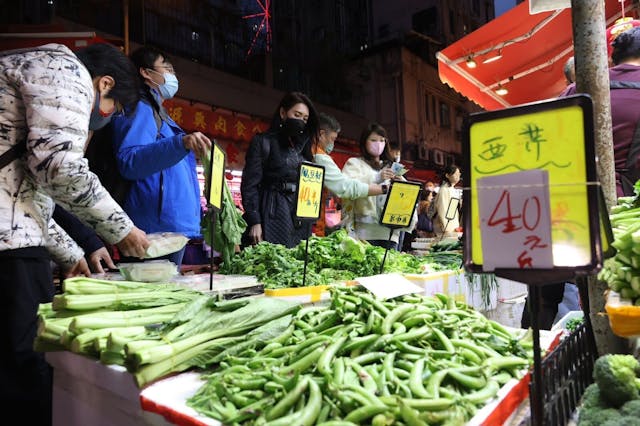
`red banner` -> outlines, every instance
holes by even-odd
[[[199,131],[215,138],[219,138],[236,141],[249,142],[255,133],[264,132],[268,127],[268,123],[261,120],[246,118],[227,111],[213,110],[202,108],[178,101],[168,100],[163,104],[173,120],[187,132],[192,132]]]

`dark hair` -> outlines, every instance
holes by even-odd
[[[448,180],[447,175],[450,175],[456,172],[456,170],[460,170],[458,166],[454,164],[452,164],[445,166],[441,171],[440,176],[441,182],[440,184],[441,186],[446,183],[450,185],[449,178]]]
[[[309,111],[309,117],[306,126],[306,128],[310,136],[315,136],[318,131],[318,114],[311,100],[304,93],[298,92],[290,92],[285,94],[278,105],[273,115],[271,123],[271,129],[277,131],[282,123],[282,120],[280,116],[280,110],[281,108],[287,111],[297,104],[302,103],[308,107]]]
[[[617,65],[629,59],[640,58],[640,27],[633,27],[617,36],[612,43],[613,52],[611,56],[613,64]]]
[[[164,57],[165,61],[169,62],[169,57],[161,51],[153,47],[145,46],[137,49],[131,53],[130,57],[139,72],[139,68],[148,68],[153,69],[155,61],[160,57]]]
[[[330,115],[323,112],[319,112],[318,115],[318,129],[321,130],[333,131],[337,133],[341,132],[341,128],[340,124],[336,118]]]
[[[287,111],[297,104],[302,103],[306,105],[309,110],[309,116],[306,125],[305,132],[310,141],[304,145],[302,152],[303,157],[308,160],[312,160],[311,145],[311,141],[317,139],[318,129],[318,114],[315,107],[310,99],[304,93],[298,92],[290,92],[284,95],[274,113],[271,122],[270,131],[273,132],[278,133],[283,121],[280,115],[280,109]]]
[[[394,162],[394,158],[391,155],[389,147],[389,143],[386,130],[379,123],[371,123],[360,133],[359,144],[361,153],[367,163],[376,170],[379,170],[384,167],[390,165]],[[380,164],[376,164],[375,158],[367,151],[366,146],[367,140],[372,133],[376,133],[382,136],[385,140],[385,146],[383,152],[380,156],[381,162]]]
[[[126,109],[134,109],[139,99],[139,93],[140,81],[137,77],[138,74],[131,61],[120,49],[110,44],[104,43],[97,43],[91,45],[76,52],[76,55],[88,70],[92,78],[107,76],[114,78],[115,84],[111,89],[106,97],[110,98],[121,104]]]

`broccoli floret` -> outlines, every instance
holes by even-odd
[[[587,408],[597,407],[600,408],[609,408],[609,406],[606,402],[601,399],[599,388],[597,384],[593,383],[586,388],[582,397],[582,407],[586,409]]]
[[[621,416],[617,409],[611,408],[607,408],[603,409],[598,407],[592,407],[590,408],[585,408],[581,409],[579,413],[578,426],[602,426],[607,421],[616,420],[622,417]]]
[[[620,417],[613,419],[608,420],[600,426],[640,426],[640,419],[630,416],[620,416]]]
[[[620,412],[623,416],[630,416],[635,418],[640,419],[640,400],[636,399],[637,400],[632,400],[627,402],[621,407]],[[640,424],[640,420],[638,423]]]
[[[593,376],[599,387],[601,398],[614,407],[619,407],[627,401],[640,398],[639,387],[640,380],[636,377],[638,372],[640,372],[640,363],[632,355],[614,354],[608,354],[600,357],[595,361]]]

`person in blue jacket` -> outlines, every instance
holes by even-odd
[[[195,238],[201,235],[200,221],[201,215],[200,190],[196,170],[196,156],[203,156],[211,147],[211,140],[199,131],[187,135],[171,118],[162,106],[162,102],[173,97],[177,91],[179,83],[172,65],[164,54],[150,47],[142,47],[132,53],[131,58],[138,71],[143,84],[141,96],[134,113],[129,115],[121,114],[113,119],[114,148],[119,171],[124,178],[132,182],[123,207],[136,225],[147,233],[170,232],[180,233],[189,238]],[[181,265],[184,253],[183,249],[166,257],[177,265]]]

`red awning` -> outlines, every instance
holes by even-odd
[[[437,53],[438,65],[440,79],[460,93],[487,110],[495,110],[535,101],[556,97],[566,86],[563,70],[564,64],[573,53],[571,10],[567,9],[529,15],[529,0],[524,2]],[[608,27],[622,15],[619,0],[606,0],[605,6]],[[501,96],[495,92],[501,86],[509,91]],[[476,63],[476,68],[469,68],[467,64],[471,59]],[[628,5],[627,17],[632,7]],[[501,58],[485,62],[497,56]]]

